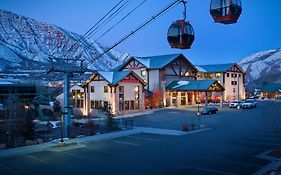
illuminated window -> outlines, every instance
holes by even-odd
[[[221,74],[219,73],[217,73],[215,74],[216,78],[220,78]]]
[[[134,88],[135,92],[139,92],[139,86],[135,86],[135,90]]]
[[[147,70],[142,70],[141,73],[142,76],[145,77],[147,72],[145,71]]]
[[[217,80],[219,81],[217,82],[221,84],[221,81]]]
[[[211,72],[209,75],[209,78],[213,78],[213,74]]]
[[[186,77],[190,76],[190,74],[191,73],[187,72],[185,74]]]

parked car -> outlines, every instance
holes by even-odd
[[[256,108],[257,104],[257,102],[253,99],[246,99],[245,102],[242,103],[242,109],[246,109],[247,107],[247,109]]]
[[[236,100],[232,102],[229,104],[230,109],[231,108],[238,108],[238,106],[241,107],[242,103],[242,101]]]
[[[203,115],[216,114],[218,112],[218,108],[214,107],[207,107],[203,109],[201,113]]]

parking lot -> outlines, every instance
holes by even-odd
[[[256,157],[258,155],[270,149],[281,149],[281,126],[280,107],[281,103],[273,102],[263,102],[258,104],[257,109],[248,109],[242,110],[223,108],[218,114],[201,117],[201,122],[212,128],[212,130],[195,134],[182,136],[171,136],[147,134],[139,134],[103,141],[87,143],[82,143],[84,147],[63,151],[46,151],[30,154],[19,155],[19,156],[0,159],[0,175],[19,174],[113,174],[142,174],[162,175],[199,174],[205,175],[216,174],[252,174],[270,162]],[[195,122],[199,125],[199,120],[196,116],[193,110],[184,110],[166,109],[149,115],[139,116],[134,118],[134,124],[138,126],[144,126],[173,129],[180,129],[181,124],[185,122]]]

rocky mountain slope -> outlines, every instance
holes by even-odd
[[[275,49],[259,52],[251,55],[245,58],[242,59],[237,63],[245,70],[246,74],[246,87],[250,89],[256,88],[260,88],[263,83],[281,83],[281,48],[276,48],[278,49]]]
[[[0,9],[0,78],[9,77],[20,79],[31,77],[37,79],[44,79],[48,80],[56,77],[53,75],[46,75],[45,72],[50,66],[50,61],[49,57],[52,55],[59,58],[63,57],[81,59],[85,59],[85,65],[97,55],[103,52],[106,48],[90,39],[88,40],[83,40],[83,45],[80,41],[75,47],[70,50],[71,46],[82,36],[71,32],[70,32],[54,25],[37,21],[26,17],[20,16],[10,12]],[[87,68],[97,70],[109,70],[115,67],[123,61],[128,58],[128,54],[112,50],[106,54]]]

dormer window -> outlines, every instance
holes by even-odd
[[[141,72],[141,76],[144,77],[145,77],[147,73],[146,70],[142,70]]]

